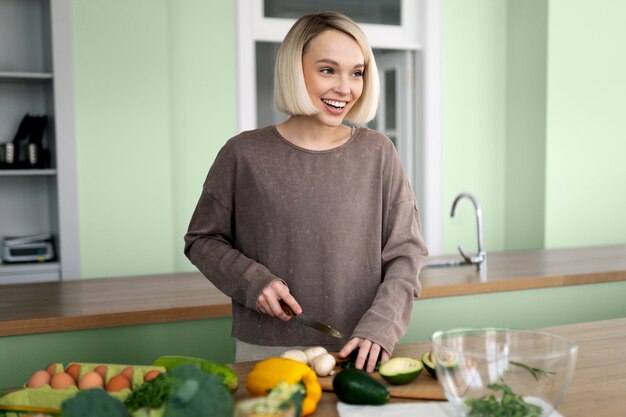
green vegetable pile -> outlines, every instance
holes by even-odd
[[[100,389],[82,391],[73,397],[63,402],[61,406],[62,417],[218,417],[232,417],[234,408],[232,395],[222,383],[222,378],[205,372],[192,364],[181,364],[151,381],[143,384],[134,389],[124,403],[114,398]]]
[[[495,391],[500,391],[503,393],[502,397],[499,401],[493,394],[479,399],[470,399],[465,402],[470,409],[467,417],[541,417],[542,413],[542,408],[536,405],[527,403],[521,396],[515,395],[509,386],[502,384],[489,384],[488,388]]]

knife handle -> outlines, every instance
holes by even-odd
[[[289,305],[288,305],[281,299],[279,302],[282,309],[288,316],[292,317],[296,316],[295,312],[292,309]]]

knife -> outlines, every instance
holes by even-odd
[[[285,313],[299,322],[304,325],[307,326],[336,338],[343,339],[346,337],[342,333],[330,326],[326,324],[320,322],[305,314],[296,315],[294,311],[282,300],[280,300],[281,307]]]

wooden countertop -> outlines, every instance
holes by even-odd
[[[575,373],[565,398],[556,410],[565,417],[586,417],[590,416],[621,417],[626,409],[626,341],[626,318],[553,327],[544,330],[562,335],[576,341],[579,345],[579,349]],[[313,417],[339,417],[336,409],[337,399],[334,393],[325,392]],[[236,400],[246,398],[245,381],[255,362],[234,363],[232,367],[240,377],[240,387],[235,396]],[[423,342],[398,345],[394,353],[397,356],[415,356],[430,350],[430,343]],[[392,402],[408,402],[412,400],[392,399]]]
[[[42,333],[211,318],[229,317],[231,313],[230,301],[199,273],[176,274],[98,279],[31,284],[0,285],[0,336]],[[605,282],[626,281],[626,245],[620,246],[568,249],[489,253],[486,272],[479,274],[473,266],[446,268],[424,269],[420,275],[423,289],[421,299],[430,298]],[[439,261],[450,257],[436,257],[430,261]]]

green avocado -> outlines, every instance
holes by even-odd
[[[424,366],[424,367],[430,375],[436,378],[437,378],[436,369],[436,361],[434,357],[431,353],[430,351],[423,354],[421,360]]]
[[[420,360],[406,357],[395,357],[382,364],[379,371],[382,378],[393,385],[402,385],[407,384],[416,379],[423,370],[423,366]]]
[[[332,385],[335,393],[341,401],[349,404],[370,405],[381,405],[387,403],[389,399],[389,394],[388,389],[384,385],[362,370],[353,368],[349,368],[341,371],[334,377]]]
[[[437,378],[437,372],[436,374],[437,365],[437,361],[435,356],[431,351],[423,354],[421,359],[423,364],[426,369],[433,377]],[[454,353],[443,353],[444,361],[441,366],[447,371],[455,371],[458,367],[458,359]]]

